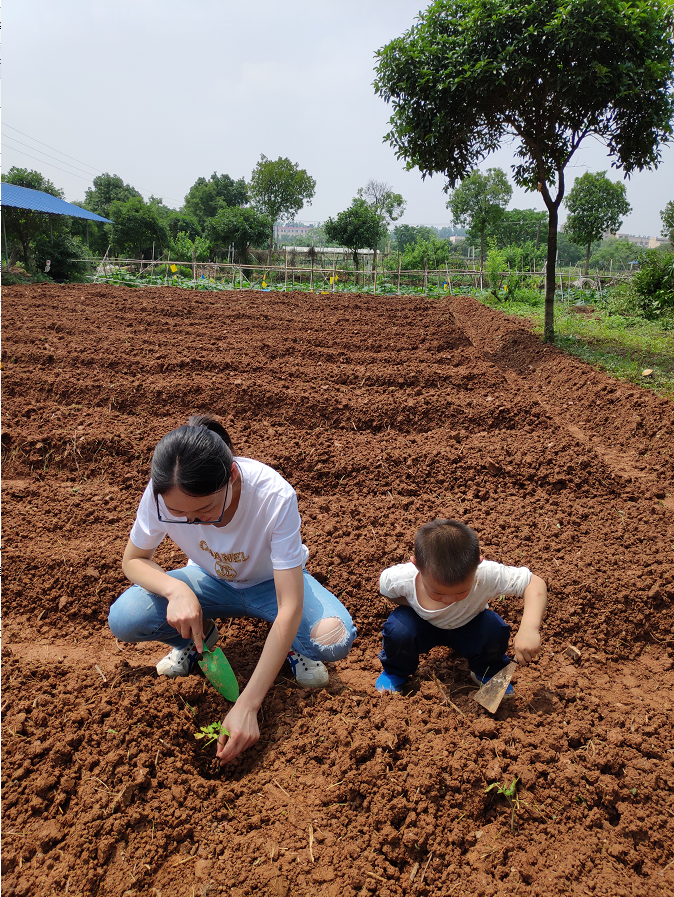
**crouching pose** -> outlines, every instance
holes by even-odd
[[[472,680],[479,685],[487,681],[510,662],[506,653],[511,629],[501,617],[488,607],[488,602],[502,595],[524,596],[524,609],[521,623],[514,640],[515,655],[518,663],[528,664],[539,652],[541,643],[540,628],[547,601],[547,590],[544,581],[525,567],[516,568],[481,559],[478,538],[474,531],[459,521],[437,519],[422,526],[416,534],[414,553],[410,563],[397,565],[384,570],[380,578],[380,592],[399,606],[391,613],[383,628],[383,648],[379,655],[384,670],[374,685],[378,691],[402,691],[404,683],[417,669],[420,656],[437,646],[447,646],[468,660]],[[513,695],[513,688],[509,685],[506,695]]]
[[[259,659],[249,681],[223,722],[230,735],[221,734],[216,755],[226,764],[259,739],[257,711],[287,656],[297,683],[308,688],[327,685],[329,675],[323,663],[345,658],[357,633],[350,616],[342,604],[305,571],[308,549],[302,544],[297,499],[293,488],[274,470],[258,461],[233,455],[231,439],[223,426],[210,416],[196,416],[161,439],[153,454],[150,481],[143,495],[123,558],[122,569],[133,585],[118,598],[110,609],[109,625],[116,638],[127,642],[162,641],[173,649],[157,664],[157,673],[171,677],[188,675],[205,646],[212,649],[219,637],[215,619],[231,617],[256,617],[272,624]],[[151,558],[166,534],[190,559],[186,567],[166,572]]]

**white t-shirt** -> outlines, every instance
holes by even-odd
[[[441,629],[456,629],[466,624],[486,608],[489,601],[501,595],[513,595],[522,596],[531,579],[531,571],[525,567],[511,567],[490,561],[482,561],[478,567],[472,589],[465,599],[437,610],[428,610],[420,606],[417,596],[415,583],[418,569],[413,563],[395,565],[383,571],[380,577],[380,593],[391,598],[404,597],[412,609],[421,617]]]
[[[303,545],[300,532],[301,522],[295,490],[275,470],[255,460],[235,457],[241,476],[241,492],[238,506],[233,518],[226,526],[170,524],[171,515],[159,495],[159,507],[163,521],[159,521],[151,480],[142,496],[130,537],[133,544],[143,550],[155,549],[167,534],[190,560],[216,578],[225,580],[239,590],[273,579],[273,571],[304,566],[309,554],[308,549]]]

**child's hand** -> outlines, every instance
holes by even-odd
[[[515,654],[517,662],[525,665],[532,661],[538,655],[541,645],[541,637],[538,629],[521,627],[517,633],[514,640]]]

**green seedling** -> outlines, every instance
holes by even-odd
[[[506,798],[511,808],[511,820],[510,822],[511,832],[514,832],[514,824],[515,810],[518,810],[520,806],[516,787],[519,780],[517,776],[513,781],[510,786],[505,786],[498,782],[493,783],[485,789],[485,793],[495,790],[497,794]]]
[[[229,737],[230,733],[218,720],[212,723],[201,727],[199,732],[195,733],[194,737],[197,739],[206,739],[203,747],[206,747],[219,738],[222,731]]]

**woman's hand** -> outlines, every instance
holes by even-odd
[[[201,607],[196,595],[188,585],[180,580],[171,578],[170,594],[167,594],[168,603],[166,619],[169,624],[180,633],[183,638],[192,638],[199,653],[203,653],[203,619]]]
[[[229,733],[222,731],[218,739],[216,756],[222,765],[233,760],[241,753],[259,740],[260,734],[257,718],[257,712],[252,708],[246,706],[239,699],[224,719],[223,726]]]

